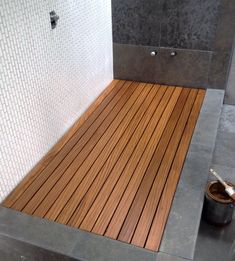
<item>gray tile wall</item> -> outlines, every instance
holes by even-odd
[[[140,46],[114,43],[114,78],[133,80],[148,82],[155,82],[163,84],[176,85],[180,85],[192,87],[205,87],[205,83],[207,82],[210,62],[213,53],[209,51],[200,51],[181,49],[174,49],[177,53],[177,57],[171,57],[170,53],[172,49],[159,47],[157,48],[149,46]],[[156,50],[158,52],[157,56],[153,57],[149,54],[152,50]]]
[[[149,0],[145,1],[141,0],[112,0],[113,20],[114,64],[114,74],[116,78],[129,79],[144,81],[178,85],[219,89],[225,89],[227,81],[230,61],[233,37],[235,33],[235,0],[208,0],[204,1],[198,0]],[[176,50],[179,54],[173,59],[169,58],[171,50]],[[159,50],[158,55],[154,57],[149,56],[152,50]]]
[[[228,79],[228,83],[226,91],[225,100],[225,102],[226,104],[235,105],[235,51],[234,49],[233,53],[231,65],[230,71]],[[235,40],[234,42],[234,48],[235,46]],[[235,120],[234,121],[235,123]]]
[[[188,49],[211,50],[213,45],[213,41],[215,36],[216,31],[217,21],[218,12],[221,0],[208,0],[204,1],[198,0],[187,0],[189,1],[181,0],[163,0],[162,3],[162,8],[161,37],[161,41],[160,45],[165,47],[184,48]]]
[[[208,84],[208,88],[214,88],[225,89],[227,86],[228,76],[230,68],[232,54],[234,35],[235,37],[235,0],[221,0],[221,5],[219,9],[218,22],[215,38],[213,45],[213,49],[214,53],[211,62]]]
[[[113,39],[115,43],[127,44],[142,45],[150,45],[159,46],[160,36],[161,8],[160,0],[112,0],[113,24]]]
[[[217,18],[221,0],[209,0],[205,1],[197,0],[192,0],[188,1],[182,0],[144,0],[112,0],[113,10],[113,22],[114,42],[124,44],[149,45],[169,47],[180,48],[206,50],[211,50],[216,32]]]

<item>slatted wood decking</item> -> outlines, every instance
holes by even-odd
[[[107,94],[97,100],[96,109],[87,114],[79,124],[60,143],[57,148],[36,166],[3,203],[4,206],[32,215],[48,219],[135,245],[141,247],[156,251],[158,250],[171,205],[184,161],[205,94],[205,90],[164,86],[126,81],[115,80],[110,86]]]

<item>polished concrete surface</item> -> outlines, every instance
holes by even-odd
[[[226,104],[235,105],[235,52],[233,49],[233,54],[232,58],[230,71],[229,74],[227,86],[226,90],[225,101]],[[235,41],[234,43],[234,48],[235,46]]]
[[[235,261],[235,213],[232,222],[228,225],[224,227],[216,227],[208,224],[203,220],[201,221],[197,243],[196,248],[195,257],[194,261],[215,261],[219,260],[230,261]],[[212,163],[212,167],[218,171],[225,180],[229,180],[235,184],[235,116],[235,106],[224,105],[220,121],[219,129],[218,131],[215,149]]]

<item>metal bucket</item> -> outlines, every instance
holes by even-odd
[[[214,225],[224,225],[228,224],[232,221],[235,205],[232,199],[227,195],[223,186],[217,181],[211,181],[207,186],[204,205],[203,215],[207,222]],[[227,183],[233,186],[235,186],[233,184],[229,183]]]

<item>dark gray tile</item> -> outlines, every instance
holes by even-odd
[[[222,111],[220,119],[219,130],[220,131],[230,133],[234,133],[235,135],[235,106],[229,105],[224,105]]]
[[[204,186],[208,179],[208,175],[210,166],[210,163],[212,159],[213,149],[204,145],[200,144],[191,144],[184,166],[182,173],[182,178],[177,186],[181,189],[187,194],[198,193],[198,195],[202,195],[199,193],[204,192]]]
[[[213,52],[211,62],[209,73],[208,86],[209,88],[218,89],[225,89],[227,84],[229,69],[230,61],[231,57],[229,52]]]
[[[224,91],[222,90],[217,90],[207,89],[203,104],[201,109],[200,116],[197,122],[194,133],[191,143],[194,144],[198,144],[205,145],[211,148],[210,144],[211,145],[214,145],[220,120],[220,116],[222,112],[224,95]]]
[[[205,145],[212,150],[214,149],[215,142],[220,119],[220,116],[222,111],[224,95],[224,91],[222,90],[213,90],[209,89],[206,93],[203,104],[197,124],[195,128],[194,134],[192,138],[191,144],[198,144]]]
[[[156,74],[155,72],[160,70],[159,54],[153,58],[150,54],[150,52],[157,49],[156,47],[136,46],[132,45],[114,44],[114,54],[113,52],[114,60],[114,77],[120,79],[127,79],[146,82],[156,82]]]
[[[217,51],[231,52],[235,34],[235,6],[234,1],[228,0],[222,0],[222,5],[219,11],[219,16],[215,39],[214,42],[213,49]]]
[[[77,235],[72,228],[49,221],[45,219],[42,219],[24,214],[7,208],[0,207],[0,234],[5,235],[9,235],[10,237],[30,243],[34,242],[38,247],[44,248],[48,248],[55,252],[67,254],[73,247],[76,243]]]
[[[191,87],[206,87],[208,82],[208,70],[211,56],[211,52],[197,51],[191,51],[180,49],[156,48],[158,47],[141,46],[114,44],[114,74],[115,78],[159,83],[173,85],[179,85]],[[153,50],[157,50],[158,52],[157,56],[153,57],[149,54]],[[170,54],[172,50],[177,51],[177,57],[171,57]]]
[[[173,256],[163,253],[160,252],[157,257],[157,260],[155,261],[187,261],[190,259],[187,259],[179,257]]]
[[[114,240],[76,229],[47,220],[34,217],[9,209],[0,206],[0,236],[14,239],[16,241],[13,245],[16,251],[15,253],[16,257],[23,251],[28,249],[29,253],[33,256],[34,250],[39,252],[44,249],[50,252],[61,254],[63,256],[73,257],[76,260],[92,261],[90,260],[136,260],[140,258],[139,260],[151,261],[155,261],[157,253],[140,248]],[[9,255],[9,250],[3,254]],[[9,245],[6,240],[6,245],[8,245],[8,249],[10,249]]]
[[[233,0],[221,0],[221,11],[225,12],[227,11],[231,11],[235,10],[235,1]]]
[[[160,71],[156,71],[156,79],[159,79],[161,83],[169,84],[174,85],[179,85],[193,87],[202,87],[206,88],[208,81],[208,72],[211,56],[211,52],[201,51],[193,51],[181,49],[177,49],[161,48],[159,57],[160,63]],[[170,56],[170,52],[174,49],[177,53],[177,56],[173,57]]]
[[[192,143],[194,144],[198,144],[205,145],[212,149],[214,148],[211,146],[214,146],[217,133],[217,129],[219,124],[219,115],[208,113],[204,113],[200,118],[197,123],[194,134],[192,139]]]
[[[223,103],[225,91],[223,90],[219,90],[207,89],[203,104],[201,109],[201,113],[217,115],[219,117],[220,117],[222,110]]]
[[[235,53],[234,49],[235,45],[235,43],[234,41],[233,53],[231,61],[231,65],[228,80],[227,85],[225,98],[225,102],[226,104],[235,105],[235,72]]]
[[[234,133],[222,132],[218,132],[216,145],[214,153],[214,158],[213,160],[214,164],[227,166],[233,168],[235,168],[235,135]]]
[[[77,259],[72,258],[56,253],[52,252],[46,249],[40,248],[24,242],[16,240],[15,239],[0,235],[0,260],[5,261],[34,261],[32,260],[39,261],[45,261],[43,260],[52,261],[74,261],[79,259]]]
[[[188,0],[190,1],[182,0],[163,0],[163,11],[161,27],[161,39],[160,46],[166,47],[183,48],[190,49],[211,50],[215,36],[218,17],[218,12],[220,4],[220,0],[209,0],[205,1],[197,0]]]
[[[149,0],[144,1],[140,0],[130,0],[126,1],[122,0],[112,0],[113,31],[113,39],[115,43],[129,44],[144,45],[154,45],[158,46],[160,38],[160,31],[161,9],[158,0],[155,1]]]
[[[138,260],[149,261],[155,261],[158,253],[154,252],[148,251],[144,249],[135,247],[129,244],[125,244],[120,242],[108,239],[104,237],[93,235],[86,233],[82,234],[81,235],[80,240],[79,240],[71,253],[72,256],[79,259],[83,260],[110,261],[134,261]]]

